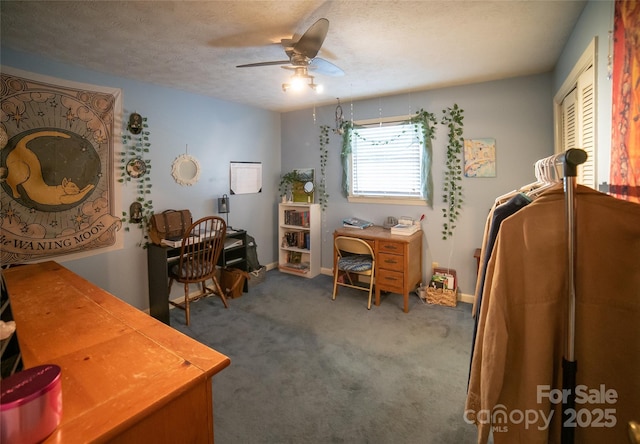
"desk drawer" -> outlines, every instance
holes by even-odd
[[[388,241],[379,241],[379,253],[387,253],[398,254],[402,255],[404,252],[403,244],[398,242]]]
[[[375,278],[375,283],[379,289],[399,293],[403,293],[404,289],[404,278],[402,272],[386,270],[387,269],[379,269],[376,277]]]
[[[378,260],[379,262],[378,266],[382,269],[398,271],[403,272],[403,267],[404,257],[401,255],[385,253],[380,252],[378,256]]]

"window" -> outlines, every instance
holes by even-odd
[[[431,181],[430,169],[431,153],[430,139],[425,145],[423,123],[408,118],[396,118],[384,121],[366,122],[356,122],[348,131],[348,150],[345,154],[345,190],[349,201],[357,201],[414,204],[431,204],[431,189],[428,185]]]

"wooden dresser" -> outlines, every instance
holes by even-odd
[[[140,443],[213,442],[212,377],[230,364],[229,358],[175,330],[90,283],[57,263],[50,262],[14,267],[3,271],[17,328],[17,334],[25,368],[46,364],[56,364],[62,368],[62,392],[63,414],[61,424],[45,442],[79,443],[96,442]]]
[[[375,305],[380,305],[380,292],[385,291],[402,294],[404,298],[404,313],[408,312],[409,293],[417,287],[422,279],[422,230],[409,236],[397,235],[392,235],[389,230],[379,226],[373,226],[365,229],[343,227],[335,230],[334,237],[341,236],[356,237],[367,241],[372,247],[376,256],[375,285]],[[336,255],[334,250],[334,270],[336,266]]]

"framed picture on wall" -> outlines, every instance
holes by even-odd
[[[305,202],[312,203],[314,200],[313,189],[314,191],[315,169],[311,168],[306,168],[304,169],[298,169],[294,170],[297,175],[297,181],[292,185],[293,202]]]
[[[262,193],[262,162],[230,162],[230,194],[237,194]]]
[[[464,177],[496,177],[496,141],[492,138],[483,138],[479,139],[464,139]]]

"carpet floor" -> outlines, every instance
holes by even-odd
[[[424,304],[415,294],[410,296],[410,313],[404,314],[402,295],[383,294],[380,305],[367,310],[367,293],[342,287],[335,301],[331,301],[332,277],[323,275],[307,279],[274,271],[268,272],[264,281],[254,286],[239,298],[229,300],[229,308],[225,309],[218,297],[209,297],[192,304],[191,327],[185,326],[183,310],[171,310],[172,327],[228,356],[232,364],[213,378],[214,421],[215,439],[218,444],[255,443],[469,443],[476,441],[476,428],[463,420],[473,322],[468,304],[460,303],[454,308]]]

